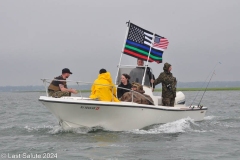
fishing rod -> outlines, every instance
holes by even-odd
[[[200,90],[198,90],[198,91],[190,106],[191,107],[198,96],[200,92]],[[205,81],[204,81],[202,86],[199,88],[203,88],[203,87],[208,78],[211,74],[211,71],[210,73],[207,77]],[[194,109],[194,106],[193,107]]]
[[[215,70],[214,70],[210,79],[206,87],[204,92],[198,105],[198,108],[199,106],[201,110],[203,106],[201,105],[200,107],[200,104],[207,89],[210,82],[212,78],[215,73]]]
[[[190,106],[189,109],[191,107],[197,97],[200,92],[200,90],[198,90],[198,91]],[[204,85],[207,80],[211,74],[212,73],[211,71],[203,83],[202,87],[201,87],[202,89]],[[222,63],[220,62],[219,62],[214,66],[213,71],[214,69],[213,73],[214,72],[216,67],[220,64]],[[194,109],[194,106],[193,107]]]

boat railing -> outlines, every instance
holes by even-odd
[[[132,93],[131,95],[132,97],[132,103],[133,101],[133,94],[135,93],[145,98],[150,102],[152,103],[152,101],[142,94],[138,92],[127,88],[119,87],[117,85],[101,84],[96,83],[92,82],[75,81],[71,80],[63,80],[55,79],[51,79],[43,78],[45,79],[40,79],[43,81],[45,89],[46,95],[49,96],[48,91],[47,83],[51,83],[51,81],[69,82],[73,82],[77,84],[79,88],[79,90],[78,88],[81,98],[82,99],[83,99],[82,90],[81,92],[80,85],[91,85],[95,84],[96,85],[107,86],[111,87],[112,95],[112,102],[114,98],[114,88],[119,88],[125,90],[126,90]]]

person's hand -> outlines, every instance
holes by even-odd
[[[70,89],[70,92],[74,94],[77,94],[78,93],[77,90],[74,89]]]
[[[151,83],[154,83],[154,81],[155,80],[151,79]]]

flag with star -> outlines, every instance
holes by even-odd
[[[169,43],[167,39],[144,29],[134,24],[129,22],[129,30],[127,36],[126,42],[123,51],[123,53],[129,55],[133,57],[138,58],[145,60],[147,60],[150,62],[154,62],[161,63],[162,61],[162,56],[165,49],[167,49],[168,43]],[[149,51],[150,51],[150,55],[149,55]],[[149,56],[149,60],[148,58],[148,54]]]

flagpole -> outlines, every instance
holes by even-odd
[[[148,64],[148,62],[152,48],[152,46],[151,47],[150,45],[150,49],[148,55],[147,62],[145,66],[145,69],[143,78],[142,85],[144,85],[145,81],[146,71]],[[155,33],[154,32],[153,37],[152,41],[153,41],[154,37],[155,37]],[[151,41],[151,45],[153,44],[152,43]],[[150,81],[151,83],[151,80]]]
[[[121,64],[122,57],[124,50],[126,42],[127,36],[129,29],[130,24],[130,20],[126,23],[128,24],[127,29],[125,35],[123,46],[122,51],[120,57],[119,63],[117,67],[118,67],[116,76],[115,81],[115,85],[117,83],[117,79],[119,72],[119,68]]]

